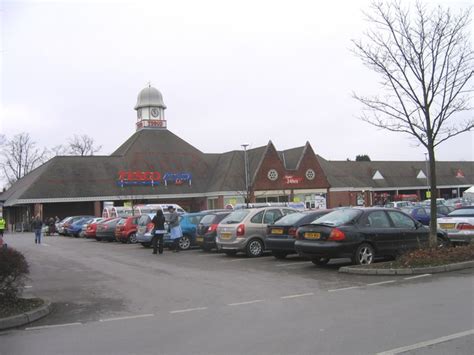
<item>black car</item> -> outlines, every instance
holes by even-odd
[[[222,220],[233,211],[224,211],[222,212],[216,212],[205,215],[201,220],[196,229],[196,244],[205,251],[209,251],[214,248],[217,249],[215,238],[217,233],[217,227],[221,220]]]
[[[345,208],[333,211],[317,219],[314,223],[300,227],[297,232],[297,239],[295,243],[295,249],[301,256],[311,259],[314,264],[324,265],[332,258],[351,258],[354,264],[371,264],[376,257],[394,257],[406,251],[428,245],[429,239],[429,228],[425,226],[400,210],[383,208]],[[444,245],[450,244],[446,234],[441,231],[438,234],[438,245]]]
[[[273,256],[278,259],[284,259],[287,255],[296,253],[294,245],[295,244],[296,232],[299,226],[311,223],[318,218],[330,212],[332,210],[318,210],[314,211],[299,212],[287,215],[278,220],[275,224],[267,227],[267,235],[265,239],[265,250],[271,250]]]
[[[119,217],[100,223],[98,223],[96,231],[96,240],[99,241],[104,240],[111,241],[115,241],[115,231],[117,224],[122,218],[123,217]]]

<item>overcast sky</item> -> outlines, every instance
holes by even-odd
[[[136,113],[133,109],[138,93],[149,82],[163,93],[169,129],[202,151],[212,153],[241,149],[241,143],[250,143],[252,147],[264,145],[271,139],[278,150],[300,146],[309,141],[318,155],[331,160],[354,159],[357,154],[367,154],[374,160],[423,160],[425,150],[407,136],[376,129],[356,118],[362,107],[351,97],[352,91],[361,94],[377,94],[379,78],[367,70],[351,52],[351,39],[361,38],[366,26],[361,10],[368,9],[369,0],[315,1],[204,0],[196,1],[136,1],[3,1],[1,16],[2,30],[1,55],[1,132],[8,136],[27,131],[39,145],[49,147],[65,143],[73,134],[87,134],[103,147],[100,154],[110,154],[135,131]],[[474,133],[470,132],[445,143],[436,151],[438,160],[474,160]],[[454,9],[467,8],[471,0],[440,0],[429,2],[447,5]]]

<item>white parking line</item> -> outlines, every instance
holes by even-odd
[[[335,292],[349,290],[361,288],[361,286],[351,286],[353,287],[349,287],[337,289],[331,289],[327,291],[329,292]]]
[[[25,289],[29,289],[33,287],[34,286],[29,285],[28,286],[24,286]]]
[[[52,328],[63,327],[69,326],[82,325],[82,323],[67,323],[65,324],[49,325],[33,327],[28,327],[24,329],[26,330],[35,330]]]
[[[228,306],[234,306],[245,305],[257,303],[265,301],[263,300],[251,300],[253,301],[248,301],[244,302],[234,303],[228,304]]]
[[[102,322],[106,322],[122,320],[135,319],[140,318],[151,317],[156,316],[153,314],[144,314],[142,315],[128,316],[113,318],[105,319],[101,319],[98,321]]]
[[[397,281],[395,280],[391,280],[387,281],[380,282],[368,284],[365,286],[376,286],[386,284],[394,283]]]
[[[282,299],[290,299],[294,298],[310,296],[314,295],[315,294],[311,292],[311,293],[298,294],[286,296],[279,297]]]
[[[404,278],[404,280],[409,280],[425,277],[432,276],[432,274],[423,274],[421,275],[420,275],[409,277]]]
[[[44,243],[39,244],[46,247],[49,247],[51,245]]]
[[[426,347],[444,342],[474,334],[474,329],[466,331],[434,339],[418,343],[408,346],[398,348],[378,353],[377,355],[393,355],[417,349]]]
[[[274,266],[279,267],[292,266],[296,265],[300,265],[304,262],[299,261],[297,262],[288,263],[282,264],[277,264]]]
[[[169,313],[171,314],[182,313],[196,311],[209,309],[206,307],[199,307],[197,308],[192,308],[180,310],[170,311]]]
[[[210,257],[223,256],[223,254],[217,253],[213,254],[206,254],[198,255],[198,257]]]
[[[222,260],[221,263],[237,262],[244,261],[249,261],[254,259],[255,258],[250,258],[242,257],[242,258],[227,260]]]

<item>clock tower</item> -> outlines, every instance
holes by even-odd
[[[162,95],[157,89],[149,85],[142,90],[140,92],[137,99],[137,103],[134,108],[137,112],[137,120],[136,127],[137,131],[144,128],[166,129],[166,122],[164,114],[165,106]]]

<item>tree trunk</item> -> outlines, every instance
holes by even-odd
[[[437,244],[437,196],[438,198],[437,189],[436,166],[435,154],[433,145],[429,143],[428,150],[429,160],[430,172],[429,170],[431,196],[430,198],[431,202],[430,207],[430,231],[429,246],[434,248]]]

